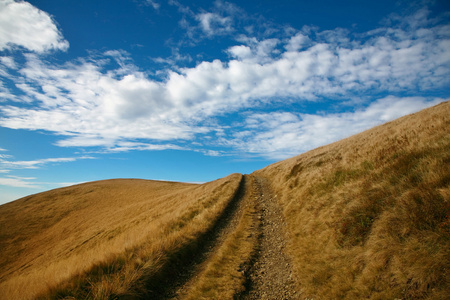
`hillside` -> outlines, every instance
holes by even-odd
[[[110,293],[123,294],[136,289],[136,278],[150,277],[164,266],[168,255],[184,251],[205,232],[233,197],[240,182],[241,175],[237,174],[203,185],[141,180],[113,180],[88,183],[37,194],[0,206],[0,267],[0,299],[30,299],[41,293],[56,291],[52,297],[72,294],[82,298],[87,297],[101,298]],[[114,273],[115,278],[104,279],[105,275]],[[67,285],[57,285],[68,281]],[[89,287],[84,285],[89,281]]]
[[[157,181],[120,179],[94,182],[54,190],[26,197],[0,207],[0,299],[149,299],[338,299],[445,299],[450,289],[447,273],[450,265],[450,119],[450,101],[388,123],[340,141],[274,164],[248,175],[233,174],[218,180],[200,185]]]
[[[363,299],[448,299],[449,286],[450,248],[450,101],[374,128],[365,132],[273,165],[254,173],[270,180],[272,188],[284,212],[288,236],[288,251],[292,258],[297,284],[306,297],[317,299]]]

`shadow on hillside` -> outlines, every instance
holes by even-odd
[[[237,211],[238,205],[245,192],[245,183],[246,179],[244,174],[241,180],[240,184],[233,197],[227,205],[224,211],[218,218],[213,226],[198,239],[187,245],[179,251],[170,255],[169,260],[158,274],[145,279],[145,284],[146,292],[139,299],[167,299],[174,298],[178,289],[184,285],[193,275],[198,265],[205,261],[210,251],[214,247],[217,242],[218,238],[226,228],[230,222],[233,216]],[[125,299],[129,297],[121,297],[121,299]]]

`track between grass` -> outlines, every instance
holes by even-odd
[[[254,176],[254,188],[257,199],[259,226],[259,241],[257,251],[247,276],[247,287],[245,292],[240,295],[239,299],[297,299],[300,295],[297,291],[292,276],[292,271],[290,258],[285,253],[286,242],[284,229],[285,227],[282,211],[270,189],[269,183],[263,178]]]
[[[285,254],[284,223],[281,210],[270,192],[269,184],[265,179],[251,175],[244,175],[238,190],[213,229],[189,264],[181,267],[177,276],[167,283],[165,290],[161,294],[161,299],[196,299],[200,297],[206,299],[293,299],[297,296],[292,278],[292,273],[290,260]],[[227,271],[212,269],[211,265],[227,264],[241,255],[239,264],[234,263],[234,270],[224,267]],[[237,237],[244,235],[243,242],[236,245]],[[210,288],[216,290],[211,292],[206,287],[209,281]],[[216,277],[210,280],[207,276]],[[229,289],[225,293],[219,291]],[[245,231],[242,235],[243,227]]]
[[[243,176],[235,195],[231,200],[213,227],[199,242],[196,253],[190,256],[190,263],[186,263],[177,266],[177,272],[171,278],[167,278],[167,281],[161,283],[161,290],[151,295],[151,299],[176,299],[185,298],[185,292],[205,266],[206,264],[223,243],[227,235],[235,228],[242,213],[242,200],[246,191],[247,178]]]

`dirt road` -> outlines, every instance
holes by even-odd
[[[180,269],[179,275],[170,282],[161,294],[160,299],[183,299],[183,296],[195,282],[209,261],[221,247],[228,235],[234,231],[242,215],[244,205],[254,205],[257,214],[256,219],[258,231],[258,237],[255,254],[249,264],[245,273],[246,278],[245,291],[239,295],[234,296],[238,299],[297,299],[292,276],[291,263],[285,252],[284,223],[281,210],[272,194],[268,183],[265,179],[245,174],[234,199],[232,200],[210,235],[204,242],[199,251],[189,265]]]
[[[285,226],[281,210],[270,190],[268,183],[262,178],[254,177],[254,188],[258,197],[258,207],[260,223],[260,236],[258,250],[257,254],[248,275],[249,280],[246,292],[239,299],[295,299],[297,296],[292,278],[291,261],[285,253],[285,246],[286,244],[284,230]]]

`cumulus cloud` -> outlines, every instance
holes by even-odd
[[[44,52],[50,50],[61,50],[66,51],[70,44],[63,38],[54,21],[47,13],[38,9],[27,2],[10,0],[4,0],[0,2],[0,50],[9,49],[15,46],[21,46],[31,51],[40,52]]]
[[[250,47],[243,45],[237,45],[239,46],[234,46],[229,48],[228,51],[233,57],[241,60],[245,60],[250,58],[253,56],[252,51],[250,48]]]
[[[6,67],[3,72],[7,72],[13,66],[19,77],[15,79],[15,86],[24,96],[20,98],[23,103],[9,103],[0,107],[0,125],[8,128],[51,131],[63,137],[56,145],[68,147],[103,147],[112,151],[190,148],[178,146],[179,141],[190,143],[198,137],[211,140],[220,137],[223,145],[274,158],[275,152],[296,154],[304,149],[302,145],[319,145],[336,139],[340,134],[333,134],[333,128],[347,128],[364,129],[392,116],[383,117],[379,111],[365,122],[360,111],[347,115],[314,116],[285,112],[252,115],[246,119],[247,125],[239,134],[233,131],[219,121],[221,117],[250,108],[257,109],[263,105],[298,103],[309,101],[331,101],[336,104],[369,94],[383,94],[420,93],[445,87],[450,83],[450,26],[429,21],[425,10],[419,10],[412,18],[398,20],[392,19],[390,25],[358,36],[351,35],[348,31],[340,29],[324,32],[309,28],[295,32],[289,37],[259,39],[240,35],[238,44],[226,50],[230,57],[227,61],[216,60],[199,62],[195,67],[164,70],[165,76],[159,79],[151,78],[134,64],[129,54],[118,50],[107,51],[102,55],[61,65],[51,64],[35,54],[26,54],[24,66],[8,59],[1,61]],[[231,29],[229,16],[204,12],[196,16],[205,33]],[[396,116],[395,103],[403,107],[424,108],[426,100],[409,97],[378,101],[367,109],[366,114],[380,107]],[[246,141],[248,146],[243,147],[239,138]],[[0,93],[8,94],[8,90],[0,88]],[[223,12],[234,8],[221,7]]]
[[[303,33],[302,32],[298,32],[288,40],[288,42],[285,47],[286,51],[293,52],[298,51],[305,47],[306,46],[311,43],[311,41],[309,37]]]
[[[275,60],[274,56],[280,55],[280,50],[276,48],[280,41],[281,40],[275,38],[260,40],[253,38],[242,37],[238,40],[246,44],[230,47],[227,52],[233,57],[240,61],[251,63],[262,64],[267,64],[272,62]]]

